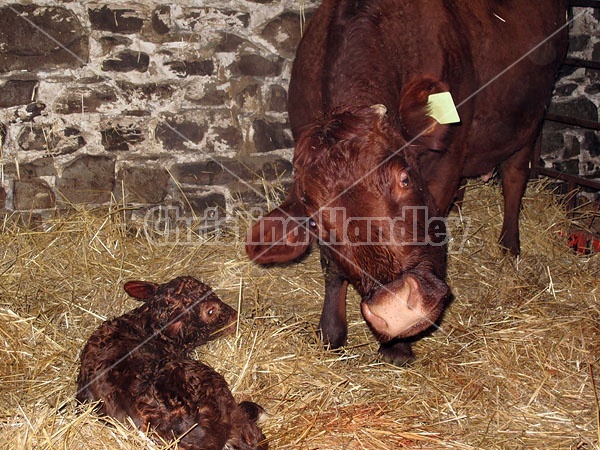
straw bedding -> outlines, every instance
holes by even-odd
[[[516,261],[502,254],[496,244],[501,222],[501,198],[498,186],[470,183],[460,214],[453,213],[455,235],[467,236],[464,248],[449,255],[449,281],[456,298],[445,314],[441,329],[416,344],[417,361],[409,368],[396,368],[376,360],[377,345],[360,316],[357,294],[350,293],[348,347],[337,353],[321,350],[316,331],[324,292],[317,251],[298,264],[267,269],[250,264],[244,254],[242,236],[229,232],[192,237],[188,245],[160,242],[143,234],[141,225],[117,204],[108,210],[79,210],[47,222],[41,230],[21,227],[7,215],[0,229],[0,449],[103,449],[176,448],[152,442],[131,427],[100,418],[89,407],[77,407],[74,398],[79,351],[92,331],[106,318],[113,317],[137,306],[122,290],[124,280],[145,279],[161,282],[181,274],[191,274],[210,284],[224,301],[242,311],[238,334],[197,349],[196,355],[224,374],[238,400],[251,399],[263,405],[271,416],[262,426],[272,449],[582,449],[599,449],[600,321],[600,256],[581,257],[568,250],[559,232],[572,226],[558,200],[538,181],[528,187],[521,222],[523,256]]]

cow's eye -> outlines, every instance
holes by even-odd
[[[308,223],[311,228],[315,229],[317,228],[317,224],[316,223],[313,219],[309,219]]]
[[[400,185],[403,187],[408,187],[410,183],[410,179],[408,174],[406,171],[402,171],[400,175]]]

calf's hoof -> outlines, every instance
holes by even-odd
[[[258,423],[266,419],[268,415],[265,410],[261,406],[256,403],[249,401],[243,401],[239,403],[240,407],[245,413],[250,420],[256,423]]]
[[[379,354],[382,361],[401,367],[409,365],[414,361],[415,357],[411,347],[411,343],[400,340],[394,340],[387,343],[381,344],[379,350]]]

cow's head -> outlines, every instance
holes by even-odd
[[[254,225],[248,236],[247,251],[250,258],[259,263],[287,262],[302,256],[314,240],[329,247],[329,253],[339,267],[340,271],[361,294],[363,315],[378,339],[383,342],[396,338],[408,337],[426,330],[437,320],[450,293],[445,279],[445,225],[422,177],[421,157],[432,149],[441,150],[446,129],[427,115],[427,101],[429,94],[445,90],[443,85],[430,78],[423,78],[406,86],[402,94],[397,114],[389,114],[383,105],[337,110],[314,126],[305,130],[297,142],[294,159],[295,177],[290,193],[284,202]]]

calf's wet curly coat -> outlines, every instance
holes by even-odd
[[[81,354],[81,367],[78,379],[77,399],[81,402],[98,401],[101,413],[123,421],[129,416],[140,430],[153,430],[165,440],[179,438],[179,448],[185,450],[268,449],[264,435],[255,422],[264,411],[260,406],[252,402],[236,403],[224,378],[209,366],[189,357],[189,352],[197,346],[220,336],[234,333],[238,313],[220,300],[210,287],[191,277],[180,277],[163,284],[140,281],[128,281],[123,288],[129,295],[144,302],[142,306],[126,314],[103,323],[90,337]]]

